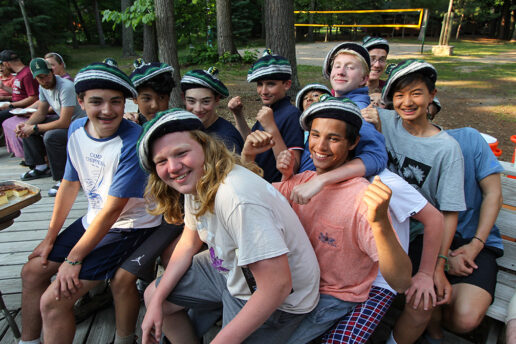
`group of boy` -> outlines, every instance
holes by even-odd
[[[324,341],[365,342],[389,307],[396,292],[406,292],[408,303],[391,336],[389,342],[412,343],[422,334],[436,305],[450,303],[464,308],[462,293],[484,296],[485,310],[493,298],[494,284],[471,288],[467,276],[490,269],[479,262],[480,253],[494,253],[487,264],[492,264],[502,248],[491,217],[497,212],[487,200],[494,200],[495,194],[486,198],[487,190],[495,190],[500,170],[472,129],[464,132],[483,154],[483,160],[470,159],[478,169],[477,180],[466,177],[467,191],[475,194],[473,207],[482,208],[480,221],[478,213],[465,211],[463,155],[457,142],[427,119],[427,108],[434,98],[437,74],[433,66],[422,61],[403,61],[392,71],[382,91],[382,101],[395,107],[391,111],[380,109],[373,122],[381,123],[382,136],[363,114],[370,104],[367,84],[371,70],[386,61],[379,56],[372,61],[369,53],[378,47],[343,42],[332,49],[324,60],[323,73],[330,81],[335,97],[328,96],[300,110],[293,106],[286,94],[292,85],[289,61],[268,51],[251,67],[247,80],[256,84],[263,106],[256,115],[257,121],[251,130],[247,125],[241,98],[235,97],[227,103],[235,118],[236,128],[215,113],[218,102],[230,94],[213,69],[189,71],[181,81],[186,109],[201,119],[206,130],[223,140],[228,148],[242,155],[242,159],[255,160],[264,171],[264,178],[275,185],[289,201],[301,220],[318,258],[321,271],[321,302],[303,321],[289,342],[307,342],[327,332]],[[72,342],[74,333],[73,303],[101,280],[112,279],[117,325],[115,343],[133,343],[139,300],[135,284],[136,278],[152,275],[155,258],[161,254],[166,265],[182,227],[168,225],[162,218],[145,213],[143,194],[147,176],[139,169],[134,147],[142,128],[122,118],[124,98],[134,98],[141,114],[125,116],[140,124],[168,108],[169,96],[174,84],[170,65],[139,61],[129,78],[112,63],[94,63],[82,69],[76,76],[75,87],[79,104],[88,117],[72,122],[68,131],[67,162],[47,236],[31,255],[22,272],[22,343],[38,343],[42,326],[46,342]],[[88,199],[88,213],[59,234],[81,186]],[[378,218],[370,218],[366,206],[368,197],[382,197],[389,201],[390,218],[385,207]],[[409,217],[423,223],[424,236],[419,238],[419,245],[409,244]],[[445,274],[448,264],[454,274],[464,276],[455,280],[453,297]],[[466,331],[477,325],[480,319],[466,325],[452,321],[455,330]],[[364,177],[375,177],[374,193],[365,191],[368,184]],[[439,337],[440,324],[429,328],[429,337]],[[452,243],[460,212],[458,232],[463,240]],[[399,177],[384,169],[388,165]],[[451,319],[458,319],[455,308],[452,313]],[[414,276],[410,279],[409,269],[412,264]],[[405,253],[419,247],[410,257]],[[305,143],[303,130],[310,133]],[[55,282],[49,279],[57,272]],[[330,312],[337,304],[338,312]]]

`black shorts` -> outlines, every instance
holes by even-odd
[[[451,284],[465,283],[477,286],[487,291],[491,295],[493,300],[495,291],[498,269],[496,259],[503,255],[503,251],[498,248],[487,246],[486,245],[474,260],[478,267],[469,276],[455,276],[447,274],[447,278]],[[409,256],[413,265],[413,275],[418,271],[421,257],[423,242],[423,235],[420,235],[410,242],[409,251]],[[456,235],[454,238],[450,248],[452,250],[469,243],[472,239],[463,239],[460,235]]]

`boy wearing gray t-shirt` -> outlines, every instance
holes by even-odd
[[[451,286],[444,273],[447,269],[447,256],[456,228],[459,211],[465,210],[463,180],[464,172],[463,159],[459,144],[441,128],[431,123],[427,118],[427,110],[436,93],[435,84],[438,74],[432,65],[421,60],[407,60],[401,62],[392,69],[382,93],[382,101],[395,110],[378,109],[389,158],[388,168],[399,175],[421,192],[428,201],[444,214],[444,234],[433,277],[438,301],[437,305],[448,303],[451,298]],[[413,343],[423,333],[432,314],[432,308],[424,309],[422,301],[417,308],[406,307],[397,322],[388,343]],[[416,237],[410,244],[409,254],[414,253],[411,257],[421,257],[422,236],[415,230],[410,236]],[[418,271],[419,262],[413,260],[413,271]]]

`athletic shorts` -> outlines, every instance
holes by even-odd
[[[199,312],[213,312],[218,310],[222,310],[222,317],[223,327],[227,325],[238,313],[246,304],[246,300],[239,299],[232,296],[228,290],[225,277],[219,272],[212,267],[209,251],[206,250],[194,256],[192,263],[190,267],[167,298],[167,301],[186,308],[194,309]],[[267,321],[247,338],[243,343],[270,344],[284,344],[303,319],[306,314],[294,314],[277,310],[266,320]],[[161,281],[159,277],[156,282],[156,286]]]
[[[157,258],[177,237],[181,235],[183,229],[183,225],[176,225],[170,224],[163,220],[161,224],[136,250],[132,251],[128,258],[124,261],[120,267],[145,281],[150,282],[155,279],[155,262]]]
[[[157,227],[136,229],[129,232],[124,229],[120,229],[112,228],[95,247],[84,259],[82,263],[79,278],[85,280],[107,280],[111,278],[120,265],[130,253],[134,251]],[[79,218],[59,234],[47,259],[61,264],[72,249],[77,243],[85,232],[82,222],[82,218]]]
[[[502,255],[503,251],[498,248],[487,246],[485,246],[475,259],[478,268],[473,270],[471,274],[467,276],[455,276],[447,274],[447,278],[451,284],[464,283],[477,286],[487,291],[492,296],[492,300],[494,300],[494,296],[498,270],[496,259]],[[420,235],[410,243],[409,251],[409,255],[412,261],[413,267],[413,274],[418,271],[422,251],[423,241],[423,235]],[[459,235],[455,235],[450,248],[452,250],[469,243],[472,239],[464,239]]]

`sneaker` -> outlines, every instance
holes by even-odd
[[[61,182],[62,181],[58,181],[56,184],[49,189],[48,194],[49,197],[55,197],[60,186]]]
[[[50,177],[51,173],[50,168],[47,167],[44,171],[36,170],[38,169],[33,169],[27,172],[23,173],[20,177],[22,181],[32,180],[34,179]]]

